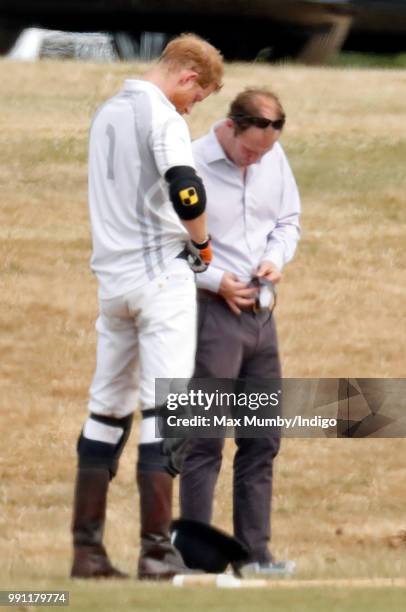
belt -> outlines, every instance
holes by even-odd
[[[203,302],[218,302],[224,305],[225,308],[230,312],[231,312],[223,297],[217,293],[213,292],[209,290],[199,288],[197,292],[199,300]],[[257,314],[252,306],[249,306],[245,308],[240,306],[240,310],[247,313],[253,314]]]
[[[199,301],[217,301],[222,303],[228,308],[225,301],[223,297],[217,293],[213,292],[209,290],[199,288],[197,292]],[[272,312],[273,308],[269,309],[265,308],[259,309],[257,304],[251,305],[253,306],[243,307],[239,306],[240,310],[255,315],[263,315],[264,313],[269,315]]]

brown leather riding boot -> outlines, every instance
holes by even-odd
[[[112,565],[102,543],[106,510],[107,496],[110,475],[106,468],[80,468],[77,473],[72,528],[74,548],[74,558],[70,577],[79,578],[125,578],[129,576],[121,572]]]
[[[179,552],[171,543],[169,531],[172,515],[172,499],[173,477],[164,472],[137,472],[137,480],[140,498],[141,548],[138,566],[138,578],[149,580],[170,580],[174,575],[196,573],[185,565]]]

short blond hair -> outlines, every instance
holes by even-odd
[[[194,34],[186,33],[170,41],[163,51],[158,61],[167,65],[170,70],[176,70],[182,68],[187,68],[193,70],[198,73],[198,83],[204,88],[214,86],[215,90],[219,90],[222,86],[222,81],[224,69],[223,64],[223,57],[221,53],[207,41]]]

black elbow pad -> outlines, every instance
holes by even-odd
[[[202,181],[193,168],[189,166],[174,166],[165,173],[165,178],[168,183],[169,189],[169,196],[176,212],[181,220],[192,220],[198,217],[204,212],[206,205],[206,195],[204,186]]]

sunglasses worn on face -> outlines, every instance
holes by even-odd
[[[279,119],[273,120],[268,118],[262,117],[251,116],[241,115],[231,115],[230,117],[232,120],[240,125],[251,125],[261,129],[265,129],[271,125],[275,130],[282,130],[285,123],[285,118],[283,117]]]

